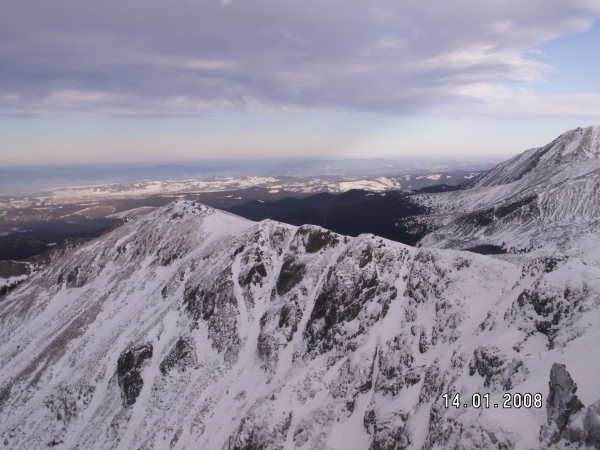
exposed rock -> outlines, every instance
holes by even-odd
[[[342,398],[350,402],[354,402],[355,398],[361,393],[365,393],[372,389],[374,365],[376,357],[373,354],[370,358],[365,354],[356,356],[354,361],[350,359],[346,360],[341,366],[339,370],[339,375],[337,379],[333,384],[331,391],[332,398]]]
[[[419,253],[415,258],[413,262],[404,295],[408,297],[417,303],[424,303],[430,298],[441,299],[442,294],[445,289],[445,278],[446,274],[445,270],[436,263],[436,253],[425,250]]]
[[[280,306],[274,306],[264,313],[260,320],[260,332],[257,345],[258,354],[263,362],[261,369],[272,374],[276,371],[280,350],[286,346],[292,339],[298,328],[298,324],[302,318],[303,312],[294,295],[291,299],[286,299],[287,301]]]
[[[95,390],[95,386],[70,386],[64,385],[57,389],[55,393],[49,396],[44,399],[44,404],[55,418],[67,425],[77,418],[78,414],[90,404]]]
[[[238,305],[236,298],[233,292],[233,283],[231,279],[231,269],[227,268],[224,272],[218,275],[212,286],[208,289],[201,284],[188,284],[184,293],[184,304],[191,317],[196,321],[201,319],[207,322],[208,328],[208,336],[212,340],[214,348],[223,353],[225,360],[229,363],[236,362],[239,349],[239,337],[237,331]]]
[[[262,398],[252,407],[241,421],[239,426],[236,430],[229,438],[222,448],[222,450],[282,450],[290,426],[292,421],[292,413],[284,411],[276,415],[274,405],[274,397],[269,396],[268,398]]]
[[[584,420],[584,425],[585,445],[596,449],[600,449],[600,400],[599,400],[589,406],[586,412]]]
[[[600,304],[597,292],[600,288],[600,278],[596,267],[591,267],[578,260],[571,260],[563,263],[559,267],[549,271],[544,270],[548,263],[548,258],[538,258],[525,268],[525,276],[538,277],[532,288],[523,290],[504,315],[504,320],[525,333],[524,340],[514,346],[515,350],[520,351],[531,336],[540,333],[548,338],[548,349],[563,348],[570,342],[584,334],[591,324],[588,319],[589,311],[597,309]]]
[[[407,426],[407,422],[409,418],[409,414],[401,411],[395,411],[384,414],[376,410],[366,410],[364,417],[364,425],[372,439],[369,450],[401,450],[409,448],[412,444],[410,431]]]
[[[507,391],[511,390],[516,386],[528,378],[529,374],[529,370],[525,365],[520,359],[514,358],[511,362],[505,369],[500,380],[500,384],[506,392]]]
[[[288,342],[292,340],[293,335],[297,330],[297,326],[302,316],[302,311],[297,303],[287,303],[282,306],[280,311],[278,324],[278,328],[283,329],[288,329],[289,327],[290,332],[287,338]]]
[[[67,287],[73,288],[76,287],[81,287],[82,284],[79,280],[79,267],[75,266],[67,275],[66,279],[66,283]]]
[[[291,255],[285,257],[285,259],[283,264],[276,284],[277,294],[281,296],[288,292],[302,280],[305,274],[305,265],[296,261],[296,259]]]
[[[26,281],[26,278],[22,278],[6,284],[0,286],[0,297],[4,296],[5,295],[13,290],[21,284]]]
[[[492,330],[496,327],[497,323],[496,324],[497,311],[489,311],[487,315],[485,320],[480,324],[478,328],[475,332],[474,334],[477,335],[486,330]]]
[[[153,357],[153,347],[151,343],[146,343],[135,347],[122,353],[119,358],[117,364],[117,371],[118,383],[121,389],[122,396],[124,405],[129,406],[134,404],[142,389],[144,383],[141,374],[142,367],[145,361]]]
[[[428,351],[429,345],[426,332],[424,328],[422,328],[420,332],[419,341],[419,349],[420,353],[424,353]]]
[[[547,422],[540,428],[540,441],[543,446],[548,446],[556,443],[564,438],[571,442],[581,440],[583,436],[574,429],[568,426],[574,415],[582,409],[583,405],[575,394],[577,390],[577,386],[572,379],[564,364],[554,363],[551,369],[549,385],[549,394],[546,401],[547,417]]]
[[[410,369],[414,360],[411,350],[410,345],[405,336],[399,335],[387,342],[382,347],[379,354],[379,372],[375,386],[375,391],[385,394],[390,393],[395,397],[404,386],[405,382],[404,371]]]
[[[307,342],[307,357],[313,357],[331,350],[350,346],[374,323],[384,318],[388,311],[390,302],[397,297],[397,290],[393,283],[398,275],[398,270],[393,264],[394,259],[391,254],[374,245],[379,244],[373,236],[359,239],[340,255],[334,267],[330,267],[322,287],[316,299],[303,335]],[[372,260],[360,270],[356,268],[368,248],[373,254]],[[406,256],[401,253],[393,256]]]
[[[275,373],[279,357],[280,340],[272,333],[266,333],[260,332],[258,339],[257,348],[259,356],[264,363],[261,367],[264,371]]]
[[[261,262],[256,262],[245,275],[240,275],[239,285],[246,286],[251,284],[255,285],[260,284],[262,287],[262,279],[267,276],[267,271],[264,264]]]
[[[438,360],[435,360],[434,363],[429,366],[425,372],[424,380],[419,395],[419,404],[424,404],[437,397],[440,393],[442,385],[442,378],[440,372],[440,368]]]
[[[440,255],[433,251],[424,250],[414,258],[408,278],[404,295],[410,299],[405,312],[405,317],[408,322],[414,322],[419,307],[426,303],[435,304],[435,322],[432,328],[432,341],[441,342],[455,342],[460,336],[459,327],[464,317],[464,310],[459,301],[449,301],[448,296],[444,294],[454,288],[451,274],[455,271],[464,270],[460,259],[454,260],[452,266],[445,264],[440,264]],[[421,352],[427,351],[428,347],[427,338],[425,334],[421,339]]]
[[[328,246],[335,246],[339,242],[338,235],[328,230],[310,229],[301,228],[298,233],[303,232],[306,230],[307,238],[305,245],[306,253],[315,253],[323,249]]]
[[[421,380],[421,372],[420,368],[415,368],[413,367],[407,371],[405,377],[404,376],[405,383],[407,386],[411,386],[416,384],[420,382]]]
[[[447,410],[442,406],[438,404],[433,404],[430,410],[428,434],[422,449],[427,450],[435,448],[444,449],[466,449],[473,450],[478,449],[485,450],[489,449],[504,450],[510,450],[515,448],[515,442],[500,429],[496,428],[489,424],[483,424],[475,422],[462,423],[460,416],[451,416],[447,414]]]
[[[184,373],[187,369],[192,368],[197,365],[197,359],[195,351],[192,345],[184,338],[180,338],[170,352],[160,364],[159,369],[165,375],[175,368]]]
[[[485,378],[484,386],[489,387],[499,378],[505,367],[507,357],[502,353],[498,347],[492,346],[488,346],[486,347],[478,347],[474,352],[473,357],[469,364],[469,373],[472,377],[476,373]]]
[[[293,439],[296,449],[305,445],[309,448],[315,450],[326,448],[327,434],[334,422],[343,421],[352,415],[354,408],[354,402],[349,402],[337,401],[320,407],[313,411],[307,416],[303,418],[295,429]]]

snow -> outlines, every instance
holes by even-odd
[[[425,178],[431,180],[438,180],[440,179],[442,175],[440,174],[431,174],[429,175],[417,176],[416,179],[421,179]]]
[[[1,277],[0,278],[0,289],[4,289],[2,288],[8,289],[24,281],[29,277],[25,274],[17,276]]]
[[[50,196],[44,192],[44,204],[95,202],[127,197],[144,197],[156,195],[168,195],[172,196],[196,193],[231,191],[253,188],[263,188],[272,194],[284,191],[300,193],[315,193],[324,192],[339,193],[354,189],[361,189],[377,192],[408,189],[407,183],[412,180],[421,180],[422,186],[434,184],[444,178],[449,180],[457,177],[448,173],[418,175],[393,175],[370,178],[354,176],[334,179],[330,177],[320,176],[305,178],[271,177],[219,177],[203,180],[194,179],[176,180],[149,180],[127,183],[115,183],[95,185],[85,185],[53,188]],[[26,208],[35,204],[33,200],[11,199],[9,201],[0,203],[0,209]],[[472,175],[459,175],[465,180]]]
[[[530,248],[542,248],[542,252],[549,253],[555,250],[593,262],[598,256],[586,243],[590,240],[589,231],[597,227],[600,215],[600,127],[591,127],[565,133],[546,147],[529,150],[471,181],[468,189],[432,195],[424,194],[413,197],[415,201],[431,209],[433,214],[424,219],[438,229],[424,238],[420,245],[429,247],[465,249],[479,245],[501,245],[505,243],[508,250],[518,252]],[[474,231],[470,216],[476,214],[491,217],[491,223]],[[574,144],[581,145],[575,150]]]
[[[362,423],[366,412],[380,404],[381,411],[389,411],[395,403],[412,413],[411,425],[415,442],[424,442],[429,430],[424,425],[429,406],[418,404],[422,384],[405,388],[393,404],[375,390],[376,370],[369,391],[356,395],[352,414],[343,413],[331,390],[338,382],[347,355],[330,367],[324,355],[308,361],[306,366],[294,363],[294,355],[304,350],[304,330],[330,267],[338,267],[342,258],[375,244],[385,246],[385,251],[422,261],[378,268],[379,277],[390,277],[400,294],[418,272],[440,266],[445,273],[444,299],[451,300],[465,330],[452,346],[437,344],[426,354],[415,353],[415,366],[429,365],[438,360],[442,367],[449,366],[453,348],[469,353],[478,345],[499,344],[503,352],[513,352],[505,336],[521,336],[513,330],[496,330],[474,342],[471,336],[490,310],[506,308],[523,288],[519,286],[521,271],[517,266],[478,255],[449,251],[412,249],[397,243],[364,235],[341,242],[336,248],[308,257],[317,278],[307,284],[305,313],[291,342],[282,349],[276,374],[268,382],[255,349],[261,330],[260,319],[271,309],[269,299],[297,228],[268,221],[258,224],[182,200],[171,206],[142,215],[106,236],[81,249],[69,260],[37,275],[31,284],[16,291],[3,305],[2,316],[6,321],[20,296],[30,295],[43,280],[54,280],[70,267],[89,267],[90,275],[84,286],[69,288],[64,282],[57,288],[46,289],[24,320],[5,322],[1,358],[17,343],[29,342],[3,371],[3,380],[22,377],[32,355],[44,350],[44,342],[51,342],[78,318],[96,308],[96,315],[83,332],[84,340],[68,347],[67,353],[53,364],[54,370],[38,382],[35,395],[22,405],[11,402],[13,413],[4,417],[3,430],[15,429],[24,418],[42,430],[21,442],[36,442],[45,433],[56,434],[40,407],[60,386],[73,385],[74,380],[96,380],[93,400],[63,436],[70,447],[82,442],[89,448],[104,448],[111,440],[92,431],[117,420],[126,431],[119,434],[121,448],[132,448],[144,439],[156,448],[168,446],[178,422],[183,429],[174,448],[187,448],[195,441],[202,448],[220,448],[246,424],[259,412],[274,418],[293,412],[290,429],[284,440],[286,448],[297,448],[292,431],[308,424],[316,428],[305,443],[317,442],[320,426],[330,448],[367,448],[371,438]],[[234,291],[238,304],[238,332],[242,348],[234,364],[229,367],[210,343],[209,330],[202,321],[192,335],[200,366],[187,372],[164,376],[159,369],[160,362],[189,324],[180,299],[206,254],[217,266],[243,242],[251,245],[232,259],[231,278],[238,281],[247,271],[254,251],[261,251],[262,261],[269,262],[268,277],[251,289],[254,303],[247,303],[244,287],[234,282]],[[133,342],[153,342],[154,355],[142,372],[145,382],[132,409],[122,411],[115,377],[111,375],[121,351]],[[373,323],[364,338],[358,339],[359,352],[368,355],[412,325],[403,319],[409,297],[399,295],[382,321]],[[527,445],[537,439],[535,428],[545,418],[520,411],[524,416],[515,421],[511,415],[485,415],[497,425],[519,433]],[[433,323],[436,319],[435,303],[428,301],[417,308],[417,323]],[[166,267],[157,263],[157,254],[177,248],[190,250]],[[535,390],[544,383],[555,353],[538,349],[546,362],[539,365],[540,375]],[[557,281],[574,279],[562,272],[587,270],[573,261],[555,272]],[[318,391],[310,401],[298,401],[298,395],[309,378]],[[160,386],[178,379],[188,379],[183,390],[174,386],[173,397]],[[107,249],[114,255],[131,255],[132,260],[118,263],[120,257],[97,258]],[[592,384],[582,382],[582,393],[600,397]],[[288,237],[275,247],[267,242],[280,232]],[[202,418],[203,435],[199,436],[195,416],[208,407]],[[566,362],[573,367],[573,377],[581,375],[576,356]],[[467,376],[470,391],[478,388],[481,378]],[[178,286],[165,300],[160,292],[174,282]],[[268,408],[263,406],[271,396],[281,399]],[[163,401],[170,407],[168,416],[159,413]],[[377,310],[368,302],[364,313],[373,315]],[[522,422],[531,425],[533,432],[521,430]],[[346,330],[356,330],[359,322],[353,321]],[[45,329],[43,334],[31,335],[33,329]],[[454,269],[467,261],[469,267]],[[182,236],[191,243],[183,247]],[[132,263],[136,268],[132,273],[127,267]],[[244,400],[236,400],[243,390]],[[588,283],[594,278],[583,274]],[[134,255],[142,249],[141,259]]]
[[[133,218],[122,226],[58,259],[0,300],[0,440],[6,448],[40,448],[56,444],[59,448],[180,449],[349,449],[390,448],[408,437],[412,448],[538,448],[540,428],[547,420],[546,408],[442,408],[441,395],[460,393],[462,399],[489,392],[491,403],[502,403],[504,393],[540,393],[546,401],[550,368],[562,362],[578,387],[577,394],[586,407],[600,399],[596,373],[600,372],[600,259],[597,155],[597,130],[568,132],[551,145],[534,170],[520,172],[523,162],[531,162],[535,149],[473,181],[472,189],[416,197],[432,209],[440,227],[415,248],[369,235],[348,238],[311,225],[296,227],[267,220],[258,224],[184,199],[155,210],[133,210],[119,214]],[[512,247],[535,244],[534,250],[490,257],[458,250],[471,244],[503,242]],[[464,226],[464,216],[491,207],[499,219],[488,225]],[[502,208],[531,194],[538,200],[502,217]],[[124,365],[125,356],[151,344],[152,355]],[[521,177],[506,183],[508,175],[523,172]]]
[[[13,227],[7,227],[3,228],[0,228],[0,236],[8,236],[15,233],[23,233],[32,230],[19,229],[21,228]]]
[[[432,365],[437,359],[443,367],[448,366],[454,348],[471,353],[476,346],[503,341],[505,334],[472,341],[471,335],[491,309],[510,302],[517,293],[511,290],[521,276],[519,267],[483,256],[443,250],[419,250],[368,235],[351,238],[339,237],[337,246],[314,253],[297,253],[298,228],[267,221],[258,224],[183,200],[139,217],[80,249],[69,259],[51,266],[2,302],[2,385],[12,378],[20,386],[29,378],[27,366],[35,354],[42,358],[47,347],[82,319],[86,325],[68,339],[63,355],[53,360],[50,371],[43,369],[33,396],[21,397],[16,390],[2,412],[3,436],[11,430],[28,430],[20,442],[26,446],[54,436],[71,446],[79,444],[91,448],[103,448],[111,443],[111,434],[97,433],[112,423],[119,423],[119,448],[133,448],[144,440],[157,448],[167,448],[177,428],[182,427],[175,448],[221,448],[232,439],[242,439],[245,427],[264,417],[268,422],[292,412],[292,420],[281,444],[286,448],[298,448],[294,431],[311,424],[305,446],[316,445],[322,432],[331,448],[367,448],[372,437],[362,423],[367,410],[394,411],[394,403],[411,414],[410,426],[419,442],[428,431],[419,424],[436,398],[424,405],[418,404],[422,384],[404,388],[395,403],[375,388],[379,373],[376,367],[369,390],[355,395],[352,379],[342,378],[346,360],[355,371],[368,370],[372,362],[342,351],[336,363],[329,366],[327,354],[303,360],[296,355],[306,352],[305,331],[330,267],[340,271],[361,271],[356,260],[368,248],[377,249],[377,278],[391,282],[399,293],[384,318],[370,322],[379,313],[375,302],[366,302],[362,315],[339,330],[350,333],[367,326],[365,335],[356,338],[356,355],[371,355],[401,332],[409,338],[412,323],[406,322],[405,311],[411,298],[403,294],[412,279],[427,280],[426,271],[444,270],[444,299],[452,304],[449,317],[462,317],[457,342],[433,345],[430,351],[421,355],[414,345],[415,367]],[[202,321],[192,327],[182,299],[195,279],[206,283],[231,264],[231,280],[242,280],[254,263],[258,251],[268,274],[259,284],[244,286],[234,281],[234,295],[237,300],[236,319],[240,350],[234,362],[227,362],[212,342],[210,323]],[[288,294],[295,297],[305,311],[291,342],[283,341],[275,372],[268,378],[256,349],[263,332],[261,318],[284,299],[270,299],[287,253],[307,263],[304,282]],[[115,373],[119,354],[136,343],[152,342],[154,354],[141,371],[144,383],[133,407],[123,409]],[[66,428],[55,428],[43,404],[65,386],[79,386],[94,385],[93,399]],[[158,367],[181,335],[191,337],[200,364],[183,372],[174,371],[165,376]],[[432,323],[439,319],[434,296],[417,307],[417,324]],[[35,298],[25,316],[15,317],[19,298]],[[60,275],[77,267],[80,280],[55,284]],[[179,256],[165,266],[163,256],[178,250]],[[348,400],[354,404],[352,413],[344,412]],[[341,398],[335,390],[349,382]],[[476,388],[482,378],[467,378]],[[242,243],[245,249],[230,259]],[[501,349],[513,352],[507,342]],[[15,355],[16,343],[24,344]],[[395,264],[384,263],[390,256]],[[456,270],[467,261],[469,266]],[[160,412],[169,407],[169,415]]]

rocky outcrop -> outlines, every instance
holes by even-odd
[[[216,280],[207,287],[205,279],[198,283],[188,284],[184,293],[184,304],[188,312],[195,322],[195,325],[200,319],[207,323],[209,337],[212,341],[215,349],[224,354],[228,362],[236,362],[239,349],[239,337],[237,332],[238,310],[238,302],[233,291],[234,285],[231,279],[231,268],[227,269],[221,273],[216,275]]]
[[[577,386],[571,377],[564,364],[554,363],[551,369],[549,385],[549,393],[546,401],[547,417],[547,422],[540,428],[540,441],[543,447],[547,447],[552,445],[563,439],[569,442],[581,442],[583,439],[583,431],[576,422],[575,417],[585,407],[576,395]]]
[[[193,345],[187,340],[183,338],[180,338],[169,353],[160,364],[159,368],[163,375],[168,374],[171,370],[176,369],[182,372],[184,372],[193,368],[198,364],[196,353]]]
[[[368,450],[402,450],[410,448],[412,443],[410,431],[407,426],[407,422],[409,418],[409,414],[401,411],[394,411],[387,413],[382,413],[376,410],[368,410],[364,416],[364,425],[368,433],[372,438],[371,444]]]
[[[442,375],[440,372],[439,360],[435,360],[426,370],[419,395],[419,404],[427,403],[441,394],[442,382],[443,382]]]
[[[277,408],[275,408],[276,396],[272,395],[267,398],[262,398],[255,404],[241,421],[239,426],[229,438],[222,448],[222,450],[282,450],[284,445],[285,440],[292,421],[292,412],[283,411],[277,415]]]
[[[298,262],[294,256],[290,255],[284,260],[278,279],[277,277],[276,289],[279,296],[284,295],[290,291],[295,286],[303,280],[305,273],[305,265]]]
[[[405,335],[397,335],[394,339],[386,342],[379,352],[379,372],[375,386],[375,391],[396,396],[405,385],[405,378],[404,373],[409,371],[414,361],[410,343]]]
[[[122,353],[118,359],[116,372],[119,386],[120,385],[123,401],[126,406],[130,406],[134,404],[142,389],[144,382],[141,376],[142,368],[145,362],[153,356],[153,346],[149,342],[130,349]]]
[[[476,372],[485,379],[484,383],[484,387],[490,387],[501,375],[507,362],[506,359],[506,355],[503,354],[498,347],[492,346],[488,346],[486,347],[479,347],[474,351],[472,359],[469,364],[469,373],[472,377]]]
[[[316,299],[304,332],[307,348],[306,358],[328,352],[334,349],[339,350],[352,347],[371,325],[385,317],[389,309],[390,302],[396,298],[398,293],[394,283],[399,275],[398,268],[391,262],[397,259],[402,260],[408,256],[407,252],[388,249],[383,239],[370,236],[358,240],[349,245],[337,259],[336,264],[329,268],[322,287]]]
[[[600,450],[600,400],[599,400],[589,406],[585,414],[583,427],[585,446]]]
[[[600,288],[599,269],[584,264],[578,260],[565,260],[543,258],[537,261],[532,261],[528,267],[524,267],[524,276],[539,277],[530,289],[524,289],[503,316],[505,321],[526,333],[525,341],[536,332],[546,337],[549,349],[563,348],[571,341],[581,336],[590,325],[588,318],[589,311],[596,310],[600,304],[598,294]],[[516,345],[515,350],[520,351],[525,342]]]
[[[522,360],[517,358],[513,358],[513,360],[508,364],[503,372],[500,380],[500,384],[505,391],[509,391],[511,390],[529,377],[530,373],[529,369]]]
[[[446,409],[439,405],[433,404],[430,410],[429,421],[429,432],[422,448],[427,450],[432,449],[454,449],[487,450],[491,449],[498,450],[511,450],[515,448],[515,443],[514,438],[506,433],[500,428],[488,423],[482,423],[477,420],[467,421],[461,420],[460,416],[449,414]]]

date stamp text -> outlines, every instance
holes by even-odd
[[[476,393],[469,397],[464,395],[461,399],[459,392],[453,395],[446,393],[441,396],[444,408],[480,408],[487,409],[491,408],[516,409],[524,408],[526,409],[535,408],[537,409],[542,408],[543,404],[542,394],[538,393],[504,393],[502,402],[498,402],[490,403],[490,393],[482,394]]]

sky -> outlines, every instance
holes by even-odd
[[[6,0],[0,6],[0,167],[78,164],[191,162],[208,160],[377,158],[509,157],[527,149],[542,146],[569,129],[600,124],[600,0],[492,0],[484,2],[472,0],[155,0],[27,0]]]

